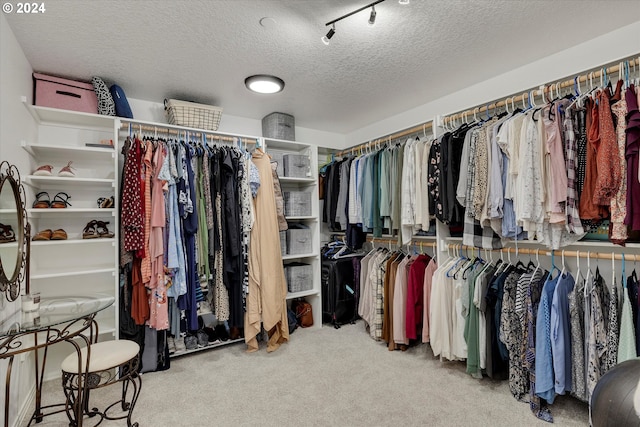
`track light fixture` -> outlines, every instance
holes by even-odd
[[[331,29],[330,29],[326,35],[321,38],[322,42],[326,45],[329,45],[331,39],[335,33],[335,25],[334,23]]]
[[[326,35],[321,38],[322,42],[326,45],[328,45],[331,38],[335,33],[335,23],[353,15],[369,8],[371,8],[368,24],[372,27],[375,23],[377,13],[374,6],[386,0],[377,0],[364,6],[340,17],[326,23],[325,26],[333,26]],[[399,3],[405,5],[409,4],[410,0],[399,0]]]
[[[369,25],[372,26],[375,24],[376,17],[376,13],[375,6],[372,6],[372,8],[368,22]]]

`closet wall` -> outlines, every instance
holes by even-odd
[[[6,21],[4,15],[0,15],[0,50],[1,54],[0,63],[0,115],[0,160],[6,160],[16,165],[20,169],[21,176],[29,173],[30,164],[27,153],[20,148],[20,140],[35,140],[37,132],[36,126],[26,108],[21,105],[21,95],[31,96],[33,84],[31,78],[32,69],[14,35]],[[26,354],[26,359],[18,356],[13,366],[11,393],[10,425],[15,420],[21,419],[22,415],[29,406],[25,405],[25,401],[33,392],[35,382],[33,364],[33,356]],[[20,301],[8,303],[3,294],[0,299],[0,322],[4,320],[6,316],[20,309]],[[0,363],[0,378],[5,378],[8,363],[4,359]],[[25,187],[27,199],[32,201],[33,193],[29,187]],[[4,402],[5,384],[1,384],[0,401]],[[4,425],[4,410],[0,416],[0,425]]]
[[[319,130],[296,126],[295,129],[295,141],[316,145],[320,147],[327,147],[336,149],[340,149],[345,146],[345,135],[327,131]],[[262,124],[261,120],[229,115],[223,112],[218,131],[227,133],[243,135],[262,135]],[[163,103],[156,102],[132,98],[128,99],[136,120],[149,121],[160,123],[166,122]],[[294,116],[296,112],[291,112]]]
[[[466,89],[372,124],[344,135],[331,132],[296,127],[296,140],[339,150],[423,122],[440,114],[457,111],[533,87],[633,54],[637,52],[637,41],[640,37],[640,21],[633,24],[517,69],[492,78]],[[20,140],[36,140],[36,127],[21,101],[21,96],[32,97],[32,69],[6,21],[4,15],[0,15],[0,94],[0,159],[9,161],[17,165],[24,174],[29,173],[31,166],[27,153],[20,148]],[[12,387],[12,406],[10,425],[14,425],[31,406],[33,365],[29,357],[14,364]],[[223,115],[220,131],[245,134],[261,134],[260,120]],[[163,104],[153,102],[129,99],[137,119],[164,122]],[[0,378],[6,374],[6,363],[0,363]],[[28,201],[34,199],[31,190],[26,188]],[[4,388],[0,387],[0,400],[4,399]],[[474,72],[470,64],[469,73]],[[607,264],[601,260],[600,265]]]
[[[569,76],[638,53],[638,40],[640,40],[640,20],[637,22],[539,60],[491,78],[459,91],[385,119],[381,120],[347,134],[344,148],[356,145],[432,119],[439,115],[448,114],[515,94],[519,94],[528,89]],[[470,57],[468,73],[474,74],[473,65],[474,59]],[[563,31],[570,31],[570,29],[560,29],[558,35]],[[508,52],[509,55],[517,55],[517,52]],[[479,57],[483,54],[479,52]]]

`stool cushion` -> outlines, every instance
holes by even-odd
[[[116,367],[128,361],[138,355],[140,348],[137,343],[129,340],[111,340],[90,345],[91,349],[89,368],[87,372],[96,372],[110,369]],[[62,371],[70,373],[78,373],[78,354],[74,352],[65,358],[61,365]],[[81,366],[83,370],[85,366],[87,358],[87,347],[81,348],[81,355],[82,361]]]

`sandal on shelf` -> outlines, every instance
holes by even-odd
[[[40,165],[33,173],[34,176],[52,176],[53,165]]]
[[[51,240],[67,240],[67,234],[65,230],[61,229],[57,229],[52,232]]]
[[[35,208],[50,208],[51,206],[50,197],[48,193],[43,191],[43,192],[38,193],[37,192],[35,201],[33,203],[32,207]]]
[[[97,227],[97,220],[93,220],[88,223],[87,224],[83,230],[83,234],[82,235],[83,239],[91,239],[98,238],[101,236],[98,234]]]
[[[99,221],[97,221],[97,232],[101,238],[112,238],[114,237],[114,233],[110,232],[105,224],[109,224],[109,222]]]
[[[113,196],[106,198],[102,197],[97,200],[98,207],[101,208],[112,208],[114,205],[114,200]]]
[[[5,225],[1,223],[0,224],[0,244],[12,242],[16,242],[15,234],[11,226],[12,225]]]
[[[75,173],[73,172],[74,168],[71,167],[72,161],[69,161],[67,165],[68,166],[63,167],[58,173],[58,176],[63,177],[75,177]]]
[[[52,236],[53,233],[51,229],[47,229],[39,231],[37,234],[35,234],[32,239],[34,241],[46,241],[51,240]]]
[[[68,206],[73,206],[67,201],[72,197],[63,192],[60,192],[55,195],[53,200],[50,204],[51,209],[52,208],[65,208]]]

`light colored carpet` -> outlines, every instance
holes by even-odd
[[[476,380],[466,374],[464,363],[440,361],[433,357],[429,345],[421,345],[404,352],[390,352],[382,343],[373,341],[365,331],[362,322],[337,329],[327,326],[319,330],[296,330],[291,337],[291,341],[273,353],[267,353],[264,342],[257,353],[247,354],[243,343],[173,359],[169,371],[143,374],[142,393],[132,417],[143,427],[170,426],[358,426],[480,426],[522,426],[547,425],[532,415],[528,404],[516,401],[509,392],[508,383],[488,379]],[[588,426],[588,406],[573,398],[560,395],[551,409],[557,426]],[[99,407],[116,400],[119,386],[112,386],[93,392],[91,405]],[[62,399],[59,381],[45,383],[45,404]],[[66,418],[60,414],[43,419],[41,426],[68,426]],[[104,421],[102,426],[124,426],[126,421]]]

